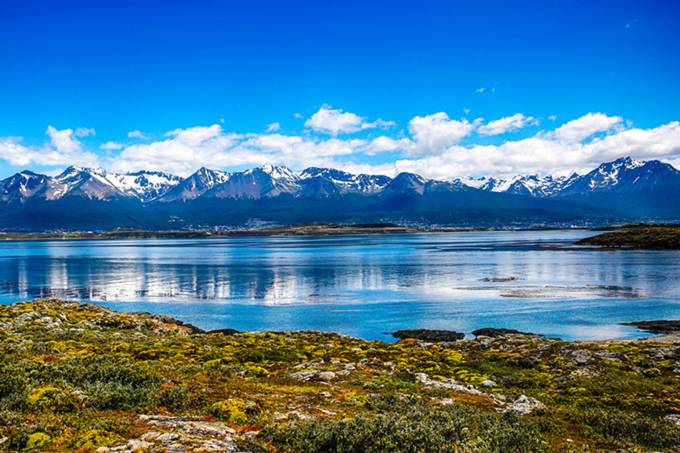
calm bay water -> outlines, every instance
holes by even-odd
[[[50,296],[91,301],[122,311],[146,311],[169,315],[206,329],[229,327],[241,330],[312,330],[334,331],[370,339],[392,339],[385,333],[405,328],[442,328],[467,332],[482,327],[507,327],[570,339],[596,339],[644,336],[635,329],[616,324],[623,321],[680,318],[680,253],[671,251],[631,251],[545,250],[546,246],[570,245],[574,240],[593,233],[584,231],[545,231],[541,232],[481,232],[350,236],[334,237],[262,237],[192,240],[32,241],[0,243],[0,304]]]

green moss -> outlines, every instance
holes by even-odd
[[[124,440],[119,435],[102,429],[93,429],[86,432],[79,437],[76,443],[76,447],[83,450],[93,450],[102,446],[111,446]]]
[[[51,441],[51,437],[44,433],[40,432],[36,432],[28,436],[25,449],[32,450],[44,447]]]
[[[231,399],[216,402],[210,406],[209,411],[210,414],[220,419],[233,423],[243,423],[246,419],[245,407],[246,405],[244,401],[237,399]]]

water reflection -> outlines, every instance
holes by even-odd
[[[38,297],[58,297],[102,302],[119,309],[148,310],[174,315],[208,328],[233,327],[250,330],[307,328],[338,331],[371,338],[385,338],[384,332],[404,327],[453,328],[468,331],[484,326],[511,327],[570,338],[593,338],[636,335],[631,329],[615,325],[622,320],[680,317],[680,289],[676,283],[680,275],[680,254],[673,252],[599,252],[572,250],[541,250],[541,246],[566,244],[588,232],[487,232],[445,234],[308,238],[271,237],[210,240],[162,240],[39,242],[0,243],[0,304]],[[504,282],[492,281],[510,277],[515,279]]]

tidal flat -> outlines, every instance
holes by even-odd
[[[190,451],[350,452],[503,451],[546,452],[615,450],[636,451],[678,451],[680,444],[680,336],[676,333],[634,340],[571,342],[520,333],[495,332],[468,340],[435,342],[407,339],[392,344],[315,331],[239,333],[228,331],[208,333],[168,317],[139,313],[121,313],[90,304],[51,299],[0,306],[0,450],[69,451],[89,452]]]

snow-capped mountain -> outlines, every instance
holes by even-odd
[[[106,179],[111,182],[121,191],[126,194],[131,195],[143,201],[149,201],[158,197],[177,185],[182,182],[182,178],[177,176],[162,172],[154,171],[139,171],[137,172],[122,174],[108,174]]]
[[[240,199],[255,199],[276,197],[285,194],[295,195],[300,190],[299,181],[299,176],[294,173],[286,167],[281,167],[268,165],[232,174],[228,181],[218,185],[213,188],[205,194],[206,197]]]
[[[560,178],[532,175],[505,179],[489,178],[468,178],[449,181],[432,180],[413,173],[402,173],[393,178],[376,175],[356,175],[329,168],[309,168],[297,174],[286,167],[265,166],[232,173],[204,168],[185,178],[158,172],[144,171],[126,174],[118,174],[99,169],[70,167],[56,176],[42,175],[26,170],[0,181],[0,229],[109,229],[118,227],[171,229],[225,225],[242,226],[254,220],[281,224],[319,222],[384,222],[471,226],[536,225],[569,225],[657,219],[663,221],[680,221],[680,172],[670,165],[658,161],[638,162],[626,157],[599,166],[587,174]]]
[[[414,173],[402,173],[393,178],[380,175],[354,174],[330,168],[310,167],[297,174],[286,167],[268,165],[233,173],[202,168],[185,178],[160,172],[148,171],[120,174],[98,169],[71,166],[56,176],[42,175],[26,170],[0,181],[0,204],[25,204],[35,200],[50,201],[81,198],[96,201],[128,200],[145,204],[187,202],[197,199],[219,200],[307,199],[329,199],[352,195],[360,195],[368,199],[375,196],[389,197],[399,195],[422,197],[431,194],[489,193],[500,193],[514,195],[522,198],[555,200],[564,198],[591,205],[599,203],[605,208],[633,200],[639,205],[655,206],[663,201],[657,201],[680,192],[680,172],[670,165],[657,161],[645,162],[623,158],[603,164],[583,176],[558,177],[533,175],[502,179],[490,177],[456,179],[451,181],[430,180]],[[487,203],[494,198],[477,197],[475,203]],[[607,194],[627,194],[627,197],[604,198]]]
[[[312,186],[317,187],[321,190],[339,194],[346,193],[355,193],[368,194],[375,193],[383,189],[392,179],[382,175],[374,175],[362,174],[356,175],[336,169],[328,168],[311,167],[304,170],[300,175],[301,181],[308,186]]]
[[[50,186],[51,178],[45,175],[38,174],[25,170],[0,182],[0,201],[4,203],[19,202],[23,202],[34,197],[40,197],[45,198],[47,193],[50,192]]]
[[[677,184],[679,171],[670,165],[656,160],[648,161],[637,161],[627,157],[618,159],[612,162],[604,163],[585,175],[579,175],[575,173],[568,177],[559,177],[535,175],[523,176],[519,175],[508,179],[498,179],[493,177],[463,178],[454,180],[471,187],[486,191],[532,196],[537,198],[582,195],[608,191],[632,192],[649,190],[653,188]]]
[[[53,178],[53,186],[51,191],[47,195],[46,199],[56,199],[67,196],[72,197],[81,197],[89,199],[105,200],[120,197],[126,197],[130,196],[121,190],[111,181],[107,177],[107,172],[102,169],[87,168],[70,166],[60,174]]]
[[[217,185],[227,182],[232,175],[226,172],[218,170],[212,170],[202,167],[192,175],[181,181],[157,199],[164,202],[193,200],[201,196]]]
[[[30,199],[55,200],[64,197],[80,197],[96,200],[108,200],[118,198],[129,198],[147,201],[154,199],[183,180],[179,177],[160,172],[145,171],[123,174],[111,173],[99,168],[89,168],[70,166],[57,176],[51,177],[26,170],[16,174],[9,178],[0,182],[0,201],[7,202],[24,202]]]
[[[671,165],[658,161],[639,161],[626,157],[608,163],[604,163],[592,171],[580,177],[575,178],[557,195],[564,196],[583,195],[597,193],[624,193],[641,192],[653,190],[670,190],[680,188],[680,172]]]
[[[382,191],[385,193],[398,193],[424,195],[429,180],[426,179],[416,174],[404,172],[402,172],[386,185]]]
[[[218,184],[216,184],[204,193],[204,198],[233,199],[255,199],[276,197],[285,194],[294,194],[299,191],[298,176],[287,168],[267,165],[268,166],[259,167],[240,172],[230,174],[228,178]]]
[[[498,179],[493,177],[465,178],[456,180],[467,186],[490,192],[507,193],[518,195],[525,195],[535,197],[548,197],[559,192],[572,183],[579,176],[575,173],[569,177],[554,177],[550,175],[540,176],[542,175],[517,176],[507,179]]]
[[[147,201],[154,199],[182,181],[180,177],[161,172],[151,171],[141,171],[123,174],[111,173],[99,168],[87,168],[71,166],[51,180],[51,189],[48,193],[47,199],[56,199],[66,196],[80,196],[91,199],[106,200],[117,198],[129,198]]]

